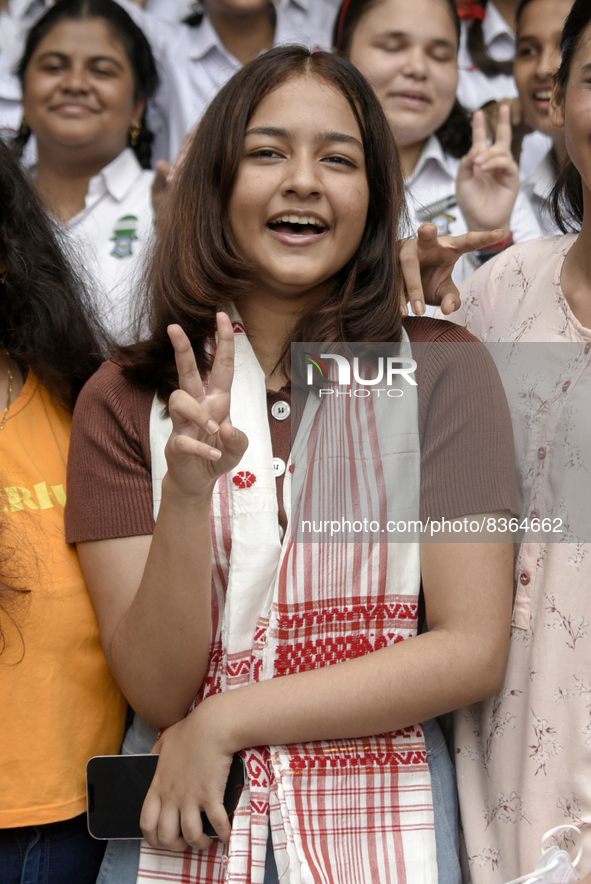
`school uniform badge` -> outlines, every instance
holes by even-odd
[[[113,235],[110,239],[115,242],[111,255],[118,258],[124,258],[132,254],[132,243],[139,239],[136,232],[138,225],[138,217],[131,215],[127,215],[120,218],[116,223]]]

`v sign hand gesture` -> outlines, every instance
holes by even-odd
[[[174,427],[166,448],[166,457],[168,465],[167,485],[183,496],[199,497],[210,493],[219,476],[233,469],[240,461],[248,445],[246,435],[232,426],[230,418],[230,394],[234,369],[234,333],[230,318],[224,313],[218,313],[217,318],[218,343],[206,391],[203,385],[189,339],[179,325],[172,325],[167,329],[174,348],[180,387],[169,398],[169,412]]]
[[[457,200],[470,231],[480,231],[503,228],[505,237],[509,235],[511,227],[511,215],[520,188],[519,170],[511,152],[511,137],[510,108],[504,105],[499,108],[495,142],[491,145],[487,143],[485,117],[482,111],[477,111],[473,118],[473,147],[461,160],[457,182]]]

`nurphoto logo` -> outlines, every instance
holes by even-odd
[[[361,370],[359,356],[350,360],[343,355],[323,353],[319,355],[304,351],[307,363],[307,385],[314,385],[314,368],[318,371],[322,380],[330,378],[329,367],[335,368],[334,364],[327,367],[325,360],[335,360],[337,371],[336,383],[340,386],[351,387],[352,380],[362,388],[353,390],[353,394],[360,399],[374,393],[379,396],[382,392],[391,397],[397,398],[403,395],[403,390],[393,387],[393,383],[401,378],[414,387],[417,383],[413,376],[418,365],[413,358],[396,356],[378,357],[374,376],[368,376],[366,362],[361,363],[365,371]],[[320,397],[328,395],[344,395],[351,396],[351,391],[342,391],[329,388],[319,390]],[[386,386],[377,387],[378,383]]]

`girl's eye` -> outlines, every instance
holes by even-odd
[[[268,148],[263,148],[250,152],[248,156],[255,158],[276,158],[281,157],[280,152],[274,149]]]
[[[445,63],[449,62],[453,60],[454,56],[446,50],[437,50],[432,53],[432,57],[435,61]]]
[[[52,73],[59,72],[64,69],[64,65],[55,62],[53,63],[47,63],[42,66],[41,69],[43,72]]]
[[[388,42],[380,44],[379,48],[386,52],[391,53],[400,52],[405,48],[404,44],[399,41],[388,41]]]
[[[110,68],[96,67],[92,69],[93,74],[103,77],[113,77],[117,76],[117,72]]]
[[[346,166],[353,168],[356,168],[356,164],[351,160],[340,155],[336,155],[332,156],[324,157],[324,161],[332,164]]]

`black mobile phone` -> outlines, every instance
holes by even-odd
[[[143,837],[140,827],[141,809],[156,769],[159,755],[121,755],[117,756],[95,756],[88,761],[86,771],[88,832],[96,839],[139,839]],[[232,761],[224,797],[224,806],[231,823],[244,783],[244,765],[241,757],[236,754]],[[211,837],[216,837],[216,833],[206,815],[202,812],[203,832]]]

